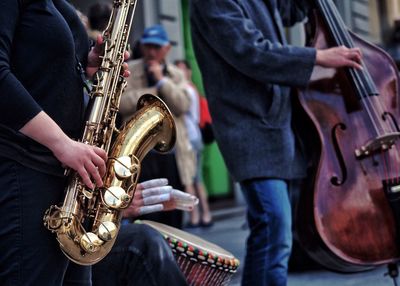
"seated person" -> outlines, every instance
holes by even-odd
[[[168,185],[167,179],[155,179],[138,184],[134,197],[130,206],[124,211],[123,215],[124,219],[115,243],[110,253],[102,260],[98,263],[92,266],[92,276],[93,286],[134,285],[146,286],[149,285],[159,286],[166,285],[171,286],[187,285],[186,280],[178,266],[168,244],[160,233],[149,226],[143,224],[131,223],[134,218],[140,215],[146,214],[158,211],[166,211],[175,209],[188,210],[192,210],[199,200],[193,196],[174,189]]]

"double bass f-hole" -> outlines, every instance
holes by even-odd
[[[341,177],[340,179],[337,175],[331,177],[331,183],[335,186],[340,186],[344,184],[347,178],[347,171],[345,161],[341,152],[337,136],[337,132],[339,129],[343,131],[347,129],[345,124],[343,123],[338,123],[333,127],[331,137],[332,135],[332,141],[333,145],[340,168],[341,172]]]

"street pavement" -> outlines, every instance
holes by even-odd
[[[244,207],[238,207],[226,210],[221,213],[214,212],[214,225],[208,228],[192,228],[184,230],[205,240],[213,243],[221,247],[230,253],[242,262],[238,270],[234,275],[229,285],[234,286],[239,286],[243,268],[245,249],[245,243],[248,233],[248,229],[245,222],[245,211]],[[388,286],[395,285],[392,279],[384,273],[388,272],[385,266],[380,267],[371,271],[359,273],[343,274],[331,272],[314,265],[311,269],[299,271],[289,271],[288,286],[381,286]]]

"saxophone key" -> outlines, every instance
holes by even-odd
[[[103,197],[104,203],[108,206],[112,208],[120,209],[121,208],[125,208],[129,202],[131,198],[125,191],[124,189],[118,186],[112,186],[105,190]]]
[[[109,241],[116,237],[118,230],[117,226],[113,222],[109,221],[104,221],[106,222],[102,222],[99,227],[98,234],[99,238],[103,240],[104,241]]]
[[[87,232],[81,237],[80,244],[83,250],[89,253],[94,253],[98,251],[101,245],[103,245],[104,241],[100,239],[97,235],[91,232]]]
[[[115,160],[114,166],[114,170],[116,175],[119,179],[126,179],[132,176],[131,168],[132,168],[132,161],[130,157],[128,156],[121,156]]]
[[[48,209],[46,211],[43,219],[44,225],[48,230],[54,231],[60,228],[62,224],[63,219],[60,211],[60,208],[54,205],[53,205]]]
[[[92,199],[94,194],[95,189],[93,189],[95,188],[91,189],[87,187],[83,186],[82,190],[82,194],[88,199]]]

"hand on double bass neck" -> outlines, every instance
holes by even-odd
[[[333,68],[346,67],[350,67],[358,69],[362,69],[361,61],[362,55],[360,48],[348,48],[344,46],[337,46],[339,47],[334,47],[326,49],[318,49],[316,55],[316,64],[323,67]]]

